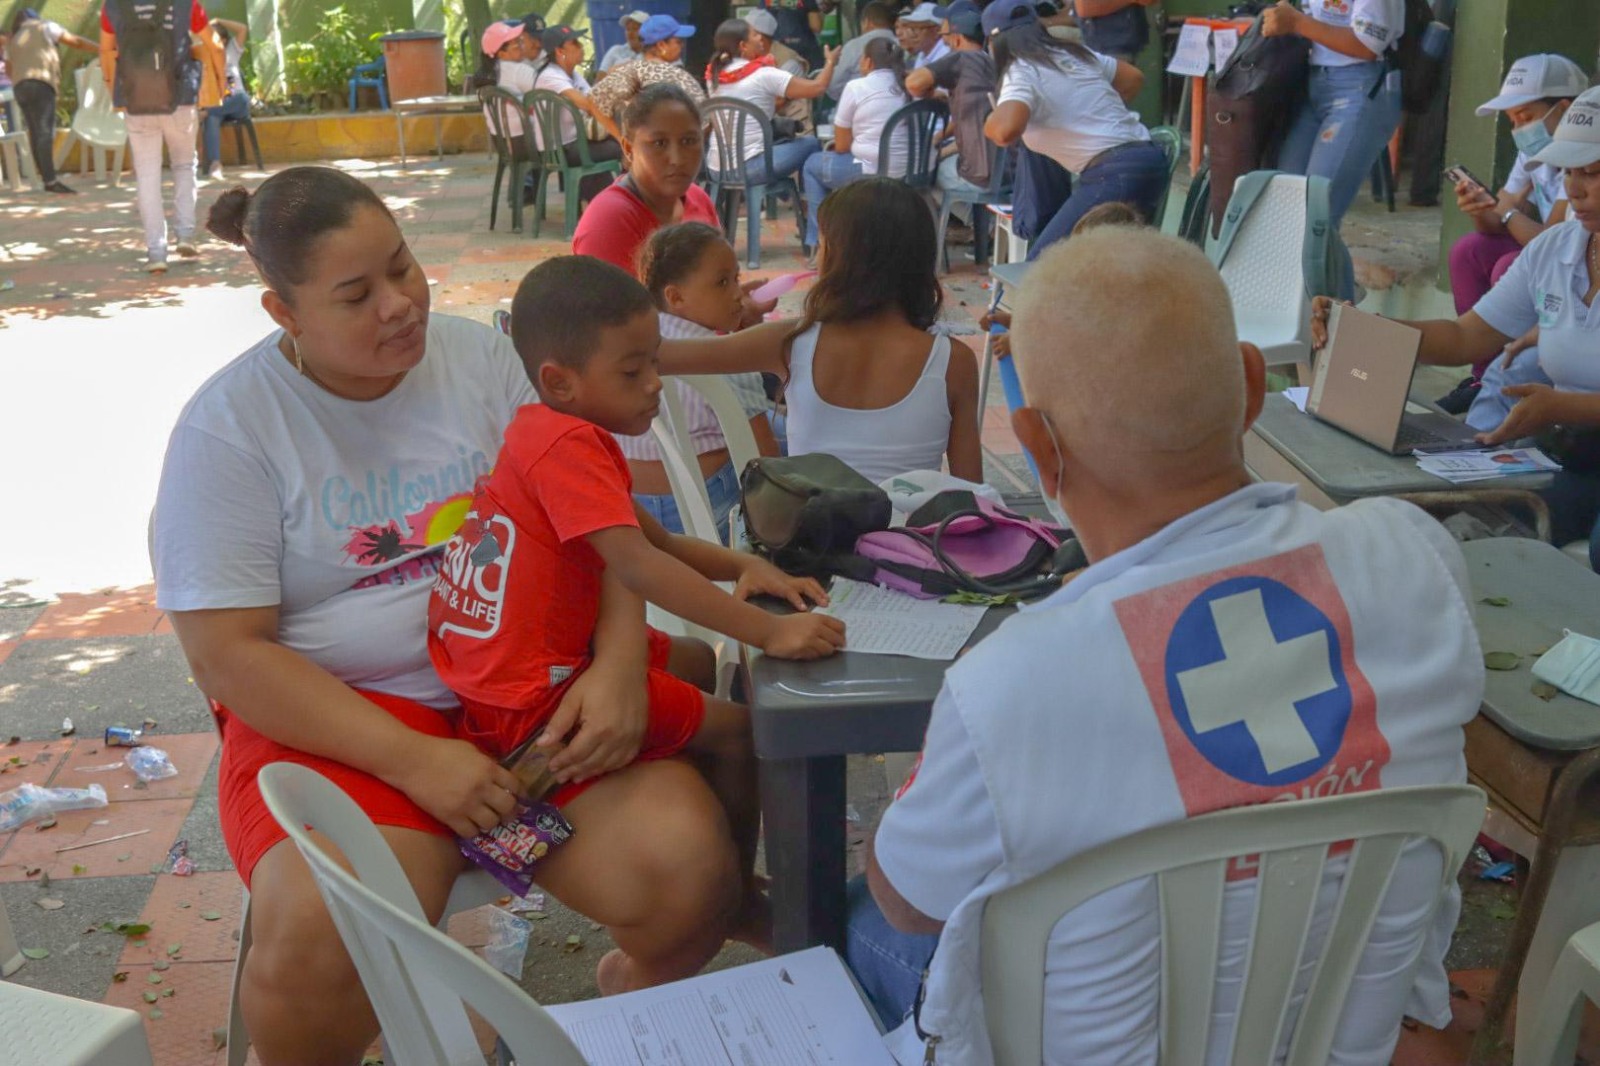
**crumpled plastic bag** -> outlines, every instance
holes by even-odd
[[[65,788],[45,788],[27,782],[16,788],[0,794],[0,832],[10,831],[32,822],[61,812],[107,806],[108,801],[104,788],[96,783],[85,789]]]
[[[520,981],[531,931],[531,922],[499,907],[491,907],[489,913],[489,940],[484,949],[485,959],[498,970],[515,980]]]

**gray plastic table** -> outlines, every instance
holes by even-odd
[[[755,749],[759,759],[766,867],[771,880],[775,948],[781,953],[820,944],[844,951],[846,860],[846,754],[920,751],[932,706],[949,663],[895,656],[845,652],[818,662],[778,661],[746,647],[745,670]],[[1014,609],[990,608],[967,647],[989,635]]]
[[[1550,485],[1550,475],[1520,475],[1459,486],[1420,470],[1412,456],[1393,456],[1302,412],[1281,394],[1268,394],[1260,416],[1244,440],[1245,460],[1255,474],[1266,480],[1285,481],[1299,485],[1306,501],[1325,509],[1368,496],[1400,496],[1422,505],[1459,505],[1466,502],[1512,504],[1529,508],[1542,539],[1549,540],[1549,512],[1535,491]]]
[[[1533,693],[1532,661],[1562,637],[1564,628],[1600,637],[1600,575],[1552,546],[1534,540],[1501,538],[1463,544],[1469,570],[1480,641],[1485,651],[1511,651],[1524,657],[1515,671],[1489,671],[1481,714],[1466,726],[1466,753],[1471,780],[1485,789],[1494,805],[1538,840],[1506,952],[1473,1047],[1471,1063],[1497,1062],[1502,1029],[1514,993],[1518,997],[1519,1017],[1532,1018],[1557,953],[1573,931],[1600,918],[1600,899],[1593,890],[1600,859],[1600,809],[1595,799],[1600,780],[1600,707],[1559,693],[1548,701]],[[1489,598],[1509,600],[1505,607],[1483,603]]]

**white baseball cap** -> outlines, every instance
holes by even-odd
[[[916,24],[932,24],[936,25],[942,22],[942,18],[939,13],[935,4],[931,2],[924,2],[918,4],[914,9],[901,16],[899,21]]]
[[[1582,168],[1600,162],[1600,86],[1584,92],[1575,99],[1563,116],[1549,145],[1534,157],[1532,161],[1560,168]]]
[[[776,37],[778,30],[778,24],[776,18],[770,11],[759,7],[750,11],[745,17],[746,23],[759,34],[768,37]]]
[[[1477,115],[1482,117],[1552,97],[1569,98],[1577,96],[1589,87],[1589,78],[1575,62],[1558,54],[1537,54],[1517,60],[1509,70],[1498,95],[1477,108]]]
[[[637,9],[619,18],[619,22],[624,23],[630,22],[642,26],[650,17],[650,13],[641,9]]]

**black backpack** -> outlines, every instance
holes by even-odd
[[[1423,47],[1425,35],[1435,16],[1428,0],[1404,0],[1404,31],[1398,43],[1388,54],[1388,68],[1400,70],[1402,110],[1410,114],[1423,114],[1428,111],[1440,84],[1447,55],[1430,55]]]
[[[127,4],[122,9],[125,16],[116,35],[116,98],[129,115],[171,114],[178,105],[179,80],[184,57],[174,54],[173,0],[157,0],[152,4]]]
[[[1238,178],[1250,172],[1271,168],[1308,84],[1310,42],[1298,36],[1264,37],[1259,16],[1240,38],[1239,44],[1222,69],[1216,73],[1206,100],[1206,134],[1210,171],[1208,222],[1211,237],[1217,234]]]

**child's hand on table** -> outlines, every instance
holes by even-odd
[[[826,606],[829,601],[825,591],[816,579],[790,576],[766,560],[750,556],[739,576],[733,594],[737,599],[746,600],[755,595],[765,594],[784,600],[798,611],[808,611],[811,604]]]
[[[801,613],[773,618],[773,627],[762,647],[763,652],[775,658],[806,660],[827,657],[845,646],[845,624],[840,620],[827,615],[815,613]]]

